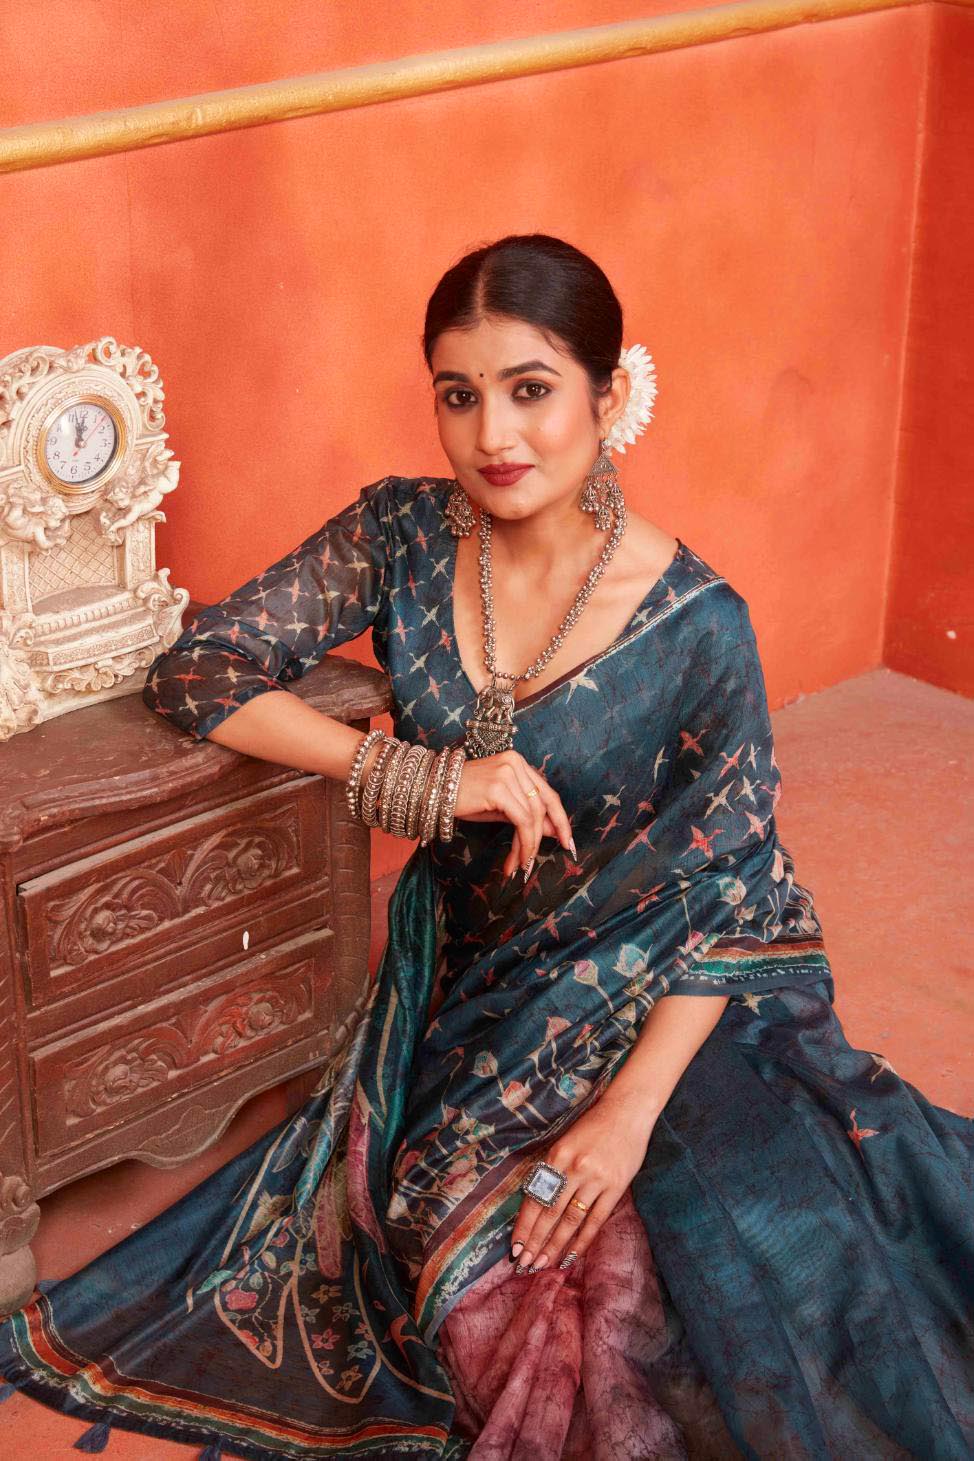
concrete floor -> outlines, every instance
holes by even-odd
[[[974,924],[970,886],[974,825],[974,701],[881,668],[784,707],[772,716],[783,787],[777,815],[779,836],[794,857],[797,879],[811,890],[821,921],[837,987],[836,1008],[852,1044],[887,1056],[895,1069],[937,1103],[974,1116]],[[279,1087],[248,1102],[214,1148],[169,1173],[129,1162],[66,1187],[42,1200],[42,1220],[35,1249],[42,1278],[67,1275],[150,1218],[281,1118],[286,1107]],[[0,1406],[0,1454],[8,1461],[68,1458],[84,1426],[17,1394]],[[110,1461],[186,1461],[194,1449],[115,1429],[109,1444]],[[372,968],[382,947],[386,901],[396,878],[388,875],[375,884]]]

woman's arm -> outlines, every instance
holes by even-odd
[[[264,694],[249,700],[208,733],[207,739],[254,757],[324,776],[347,780],[357,750],[365,733],[315,709],[293,694]],[[363,772],[363,781],[380,749],[375,745],[368,754]]]
[[[512,1254],[521,1268],[559,1262],[567,1251],[580,1258],[641,1167],[655,1123],[686,1067],[718,1022],[730,996],[712,995],[706,998],[670,994],[658,1001],[646,1016],[633,1050],[598,1101],[580,1116],[545,1154],[545,1162],[568,1175],[568,1183],[556,1205],[549,1210],[528,1198],[523,1199],[512,1237]],[[586,1205],[587,1213],[570,1203],[573,1196]]]
[[[637,1130],[643,1125],[647,1125],[646,1143],[656,1120],[690,1061],[719,1021],[730,996],[711,995],[705,998],[690,995],[670,994],[657,1001],[646,1016],[633,1049],[598,1102],[614,1109],[618,1117],[631,1120]]]
[[[282,702],[279,710],[248,718],[247,739],[212,737],[239,750],[299,767],[320,754],[321,728],[329,719],[303,705],[293,705],[287,686],[317,664],[327,652],[380,623],[391,596],[390,569],[394,547],[393,522],[397,514],[396,486],[400,479],[386,477],[361,489],[359,496],[281,558],[215,604],[205,607],[170,646],[150,664],[143,690],[144,703],[178,729],[202,740],[261,698]],[[268,728],[273,739],[283,734],[297,757],[281,758],[251,747],[251,729],[266,743]],[[351,733],[347,727],[336,744],[333,729],[328,740],[344,753]],[[311,745],[305,745],[301,733],[306,726]]]

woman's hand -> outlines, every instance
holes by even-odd
[[[467,759],[462,769],[454,812],[455,818],[484,821],[508,820],[516,827],[511,849],[503,864],[504,875],[510,877],[518,865],[528,869],[536,858],[542,836],[555,836],[565,848],[575,854],[570,822],[559,797],[542,774],[534,768],[515,750],[507,750],[493,756]]]
[[[642,1165],[658,1113],[648,1101],[612,1100],[611,1087],[543,1155],[544,1162],[567,1175],[569,1180],[551,1209],[524,1193],[512,1237],[511,1257],[518,1260],[517,1272],[574,1261],[564,1261],[569,1253],[580,1259]],[[573,1199],[585,1206],[586,1212],[574,1204]]]

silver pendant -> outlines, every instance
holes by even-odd
[[[515,702],[512,691],[499,688],[495,681],[478,692],[474,714],[466,722],[467,733],[465,743],[469,757],[487,757],[512,748],[515,729],[513,717]]]

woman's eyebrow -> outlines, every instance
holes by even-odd
[[[533,370],[541,370],[560,377],[560,373],[553,367],[539,360],[534,360],[502,369],[497,374],[497,379],[502,380]],[[434,386],[442,381],[455,381],[467,384],[471,384],[470,377],[461,372],[444,370],[437,373],[432,382]]]

